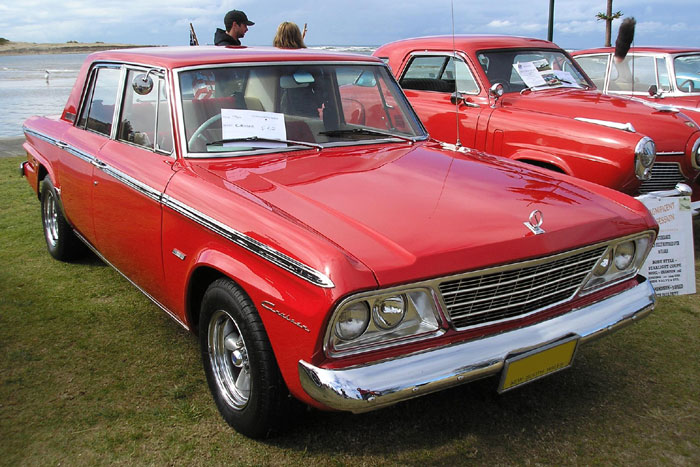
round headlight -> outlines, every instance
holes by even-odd
[[[612,263],[612,251],[608,250],[603,258],[599,261],[594,270],[593,274],[597,276],[602,276],[606,274],[609,270]]]
[[[635,154],[639,159],[643,167],[648,168],[652,166],[655,160],[656,156],[656,149],[654,141],[648,137],[643,137],[638,143],[635,149]]]
[[[615,251],[614,258],[614,262],[617,269],[622,271],[628,268],[632,263],[635,256],[636,246],[634,241],[626,241],[616,246]]]
[[[360,336],[367,328],[369,321],[369,307],[366,302],[362,301],[351,304],[342,310],[336,322],[335,328],[335,332],[338,337],[343,340],[351,340]]]
[[[400,324],[406,315],[406,301],[403,295],[387,297],[383,299],[376,304],[373,310],[373,316],[375,324],[380,328],[386,330],[394,328]]]
[[[700,168],[700,137],[694,144],[692,151],[692,156],[696,167]]]

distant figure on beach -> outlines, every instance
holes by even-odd
[[[275,36],[273,40],[273,46],[280,48],[294,49],[303,48],[307,48],[303,40],[303,36],[299,28],[295,23],[289,22],[284,22],[279,25]]]
[[[49,82],[50,74],[51,73],[47,70],[45,70],[45,79],[47,83]]]
[[[243,37],[248,30],[248,26],[254,25],[255,23],[249,20],[244,12],[239,10],[231,10],[225,15],[224,22],[226,30],[219,28],[216,29],[214,40],[215,45],[220,46],[226,46],[230,45],[237,46],[241,45],[240,39]]]

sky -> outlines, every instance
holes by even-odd
[[[234,1],[200,0],[108,0],[92,1],[70,0],[0,0],[0,36],[12,41],[61,43],[71,41],[121,43],[151,45],[189,45],[189,22],[194,26],[200,45],[213,43],[213,34],[217,27],[223,28],[223,17],[227,11],[234,8],[245,11],[251,21],[255,22],[241,42],[245,45],[270,45],[278,24],[283,21],[296,22],[300,27],[308,23],[306,45],[352,45],[377,46],[391,41],[410,37],[452,33],[452,10],[454,10],[454,28],[456,33],[479,33],[515,35],[547,39],[549,0],[506,1],[462,0],[352,0],[238,0]],[[672,45],[700,47],[700,0],[614,0],[612,9],[637,20],[635,45]],[[554,42],[567,50],[604,46],[605,24],[595,18],[596,13],[606,11],[606,0],[555,0],[554,21]],[[620,20],[613,22],[612,40],[614,44]]]

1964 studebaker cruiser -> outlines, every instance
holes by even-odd
[[[85,243],[184,327],[199,333],[204,370],[215,402],[226,421],[248,437],[266,436],[281,423],[290,395],[317,408],[364,412],[489,375],[501,375],[501,392],[571,365],[577,346],[649,314],[655,303],[653,288],[638,272],[658,232],[656,223],[641,203],[617,191],[502,158],[448,146],[430,139],[385,65],[373,57],[265,48],[186,47],[100,52],[88,57],[60,118],[33,117],[25,122],[27,160],[20,168],[40,200],[44,232],[50,254],[61,261],[74,258]]]
[[[671,190],[679,181],[693,188],[693,200],[700,200],[700,131],[692,119],[674,109],[650,105],[600,93],[567,52],[548,41],[510,36],[462,35],[454,37],[425,37],[398,41],[378,48],[373,54],[388,62],[411,103],[432,136],[443,141],[455,143],[458,136],[463,145],[562,172],[634,195],[660,190]]]

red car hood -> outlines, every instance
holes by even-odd
[[[682,113],[660,111],[651,104],[647,104],[626,98],[606,95],[595,91],[564,88],[528,92],[522,95],[516,94],[506,94],[502,101],[504,107],[512,106],[521,109],[559,115],[570,118],[579,117],[621,123],[631,123],[640,135],[649,136],[654,140],[658,152],[684,152],[689,139],[698,129],[696,125]]]
[[[570,182],[568,177],[555,178],[547,172],[536,172],[530,167],[501,158],[475,153],[465,155],[439,150],[437,145],[419,143],[413,146],[395,145],[324,149],[319,152],[306,151],[271,160],[250,159],[250,168],[242,167],[242,160],[201,163],[207,170],[257,197],[283,217],[290,216],[304,225],[312,234],[324,237],[371,269],[381,286],[432,277],[549,254],[649,228],[654,222],[640,204],[625,195],[599,188],[618,200],[614,202]],[[543,213],[545,234],[535,235],[524,225],[535,208]],[[305,259],[302,252],[295,252],[301,261]]]

